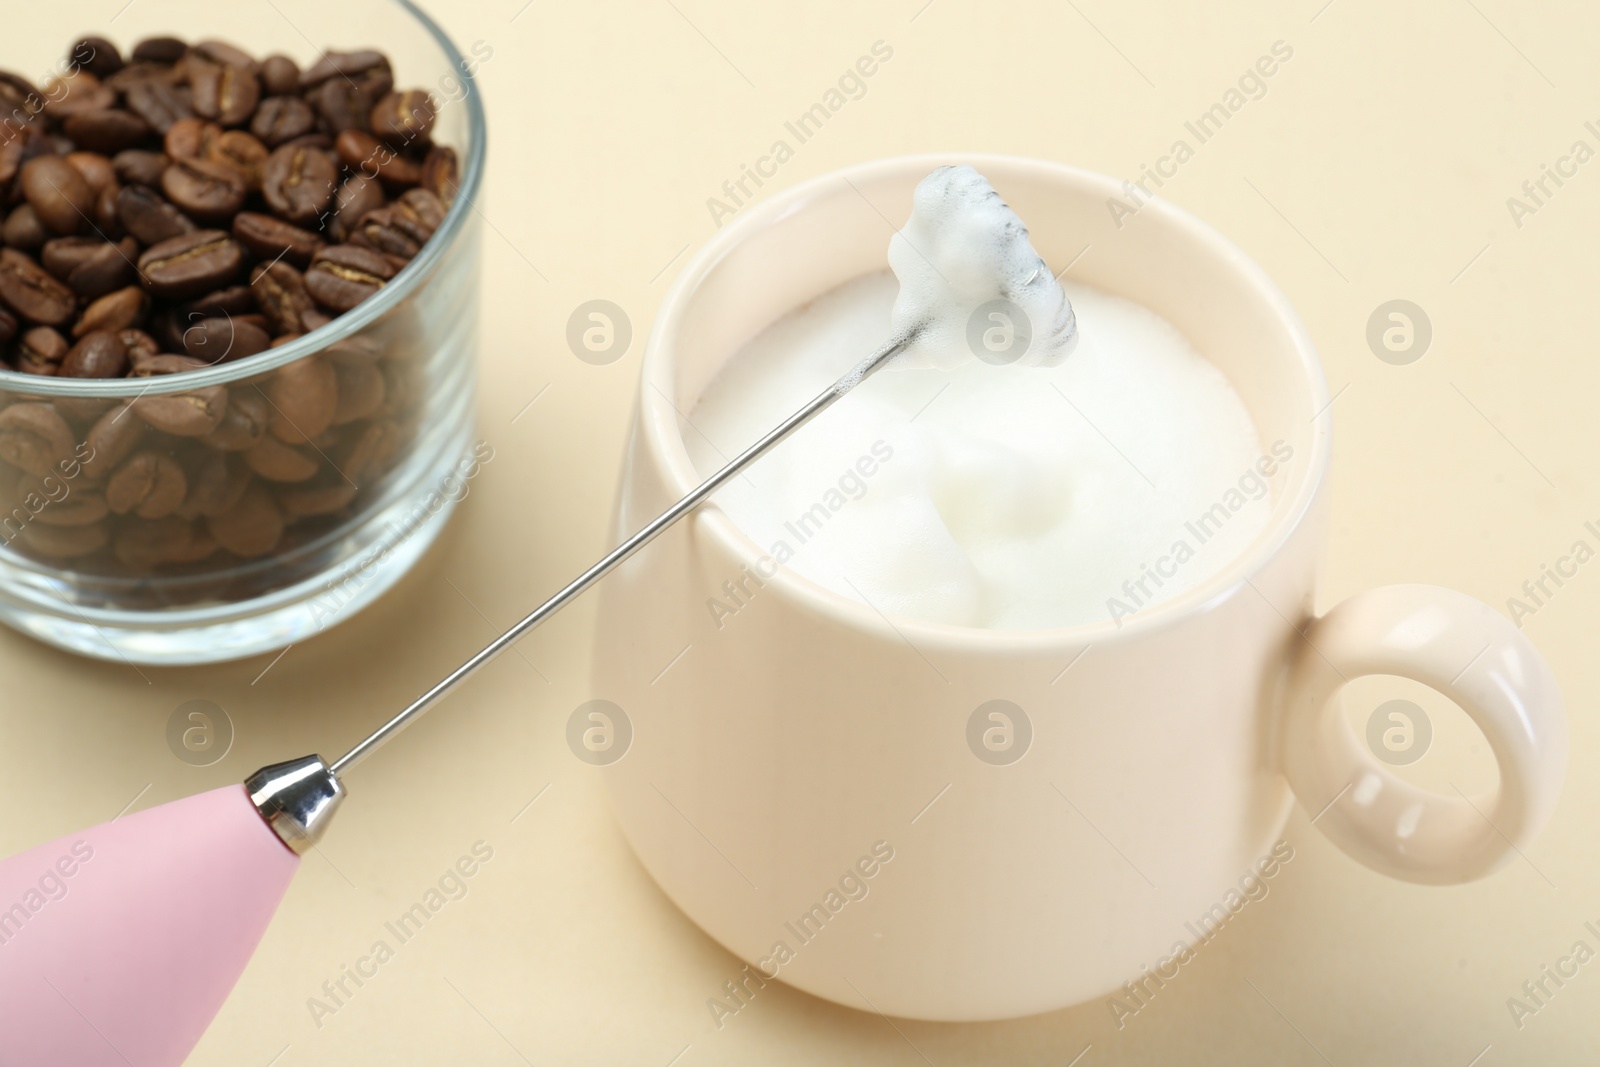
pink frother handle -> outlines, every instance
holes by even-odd
[[[242,785],[232,785],[120,818],[0,861],[0,1064],[11,1067],[177,1067],[187,1057],[237,981],[276,910],[300,861],[264,822]]]

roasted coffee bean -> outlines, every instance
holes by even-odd
[[[370,71],[389,67],[388,59],[381,53],[373,50],[331,51],[322,54],[317,63],[300,74],[300,88],[305,89],[313,87],[338,75],[344,78],[353,79]]]
[[[140,328],[125,328],[118,333],[128,352],[130,363],[135,368],[143,361],[160,353],[160,347],[153,337]]]
[[[152,132],[149,123],[130,111],[110,108],[73,115],[64,120],[63,130],[74,143],[83,148],[93,151],[112,154],[128,149],[143,142]]]
[[[42,111],[46,102],[44,96],[31,81],[9,70],[0,70],[0,104],[14,124],[30,124]]]
[[[98,78],[107,78],[123,68],[124,64],[123,58],[114,44],[105,38],[97,36],[87,36],[74,43],[68,54],[71,64],[83,67]]]
[[[45,243],[40,252],[40,261],[47,271],[64,282],[73,269],[93,256],[106,242],[97,237],[89,236],[55,237]]]
[[[89,112],[107,109],[116,105],[116,92],[101,82],[99,78],[85,69],[70,69],[46,83],[44,90],[46,115],[58,121]]]
[[[0,239],[9,246],[31,252],[37,251],[50,236],[30,204],[23,203],[9,214],[0,230]]]
[[[114,183],[104,189],[97,195],[95,209],[92,216],[92,224],[108,241],[117,241],[126,235],[121,223],[118,205],[118,198],[121,188],[120,183]]]
[[[108,410],[95,421],[85,438],[90,453],[83,459],[82,468],[85,477],[98,480],[120,465],[136,448],[146,434],[146,424],[131,413],[131,400]]]
[[[304,316],[315,308],[301,273],[284,261],[258,265],[252,272],[251,289],[256,303],[274,331],[279,334],[298,333],[309,329]]]
[[[260,84],[254,71],[246,67],[204,59],[197,55],[190,55],[187,65],[187,74],[192,94],[192,106],[198,115],[218,122],[226,128],[244,124],[254,113],[261,97]]]
[[[45,99],[42,93],[28,80],[12,72],[0,70],[0,110],[4,111],[12,125],[29,123],[43,110]]]
[[[234,506],[252,481],[252,473],[235,454],[217,451],[211,452],[201,464],[191,486],[185,509],[202,516],[212,517],[222,514]]]
[[[327,153],[314,149],[285,144],[273,151],[263,169],[262,193],[272,210],[292,223],[302,226],[315,222],[331,203],[338,176],[337,166]]]
[[[10,127],[6,137],[0,140],[0,178],[8,183],[15,179],[20,172],[21,166],[31,159],[47,155],[61,155],[60,146],[57,136],[50,133],[48,122],[41,118],[26,120],[19,115],[18,120],[25,124]],[[10,203],[16,203],[16,190],[10,190]],[[0,80],[5,76],[0,71]]]
[[[298,486],[279,489],[275,495],[286,516],[291,520],[302,517],[337,514],[350,504],[358,491],[356,486],[341,481],[321,486]]]
[[[134,238],[126,237],[116,242],[101,242],[93,255],[75,267],[66,280],[68,284],[80,297],[91,301],[137,281],[135,259],[139,253],[138,243]]]
[[[265,164],[270,152],[255,136],[242,130],[227,130],[211,144],[206,158],[213,162],[231,167],[241,175],[248,190],[253,192],[259,190]]]
[[[201,442],[209,448],[231,452],[243,451],[253,446],[267,434],[271,416],[271,410],[264,395],[254,386],[245,386],[232,389],[225,415],[216,429],[201,438]]]
[[[349,234],[349,242],[407,259],[416,255],[442,221],[446,210],[435,195],[424,189],[418,188],[407,191],[398,201],[368,213]]]
[[[145,38],[136,44],[131,54],[132,60],[169,65],[184,57],[188,50],[188,45],[180,39],[167,36]]]
[[[105,330],[120,332],[142,322],[149,307],[149,297],[136,285],[131,285],[102,296],[90,303],[84,310],[72,331],[75,338],[80,338],[90,331]]]
[[[138,262],[141,284],[154,295],[174,299],[191,298],[216,289],[231,281],[243,267],[244,249],[226,233],[219,230],[200,230],[164,241],[147,249]]]
[[[416,162],[401,155],[393,148],[368,133],[348,128],[336,136],[335,150],[341,162],[353,172],[377,178],[389,189],[407,188],[417,185],[421,179],[421,167]]]
[[[398,449],[401,437],[397,428],[389,422],[370,422],[335,454],[336,468],[352,482],[360,486],[368,486],[382,472]]]
[[[214,63],[246,70],[253,74],[258,72],[259,64],[248,52],[231,43],[214,38],[201,41],[191,49],[191,59],[196,56]]]
[[[430,237],[443,222],[448,212],[448,208],[438,196],[427,188],[418,188],[407,191],[400,196],[398,203],[407,217],[413,220],[416,226]]]
[[[76,304],[72,291],[23,253],[11,248],[0,249],[0,300],[26,320],[43,325],[62,325],[70,320]]]
[[[456,197],[456,192],[461,186],[461,167],[456,161],[456,150],[436,144],[427,153],[427,159],[422,161],[422,189],[426,189],[448,208]]]
[[[162,175],[162,189],[170,201],[186,214],[200,223],[225,224],[243,207],[249,191],[244,177],[231,166],[202,159],[175,159]]]
[[[72,424],[80,437],[102,417],[108,412],[118,407],[120,403],[116,398],[104,397],[63,396],[54,398],[52,402],[60,414]],[[70,469],[67,476],[74,476]],[[81,446],[78,453],[83,454]]]
[[[183,336],[185,352],[208,366],[244,358],[266,350],[271,341],[265,330],[243,318],[219,317],[202,319],[186,329]]]
[[[203,369],[209,366],[207,362],[192,357],[161,353],[149,355],[137,362],[129,372],[128,377],[157,377]]]
[[[74,436],[69,425],[49,403],[20,402],[0,410],[0,460],[36,477],[44,477],[54,471],[57,464],[70,456],[74,446]]]
[[[306,289],[318,303],[334,312],[346,312],[379,290],[397,271],[381,254],[372,250],[349,245],[327,247],[318,252],[305,276]]]
[[[40,156],[23,165],[20,175],[23,194],[47,229],[58,234],[71,234],[85,226],[88,213],[94,208],[94,195],[83,175],[65,159],[57,156]]]
[[[284,443],[268,434],[242,452],[242,457],[249,468],[264,479],[279,483],[296,483],[305,481],[313,477],[319,468],[318,460],[312,454]]]
[[[78,295],[92,300],[135,281],[136,273],[132,258],[138,254],[137,241],[125,237],[120,244],[109,243],[97,237],[65,237],[48,241],[42,249],[41,258],[46,269],[66,283]]]
[[[331,425],[338,403],[338,382],[332,367],[327,361],[317,357],[308,357],[289,364],[278,370],[262,388],[273,411],[270,429],[274,437],[288,444],[300,444],[318,437]]]
[[[334,213],[330,228],[331,235],[338,241],[347,240],[350,232],[364,215],[384,205],[385,197],[381,184],[376,179],[360,174],[349,176],[340,186],[334,204]]]
[[[222,386],[212,386],[184,393],[140,396],[134,403],[134,412],[154,429],[179,437],[200,437],[212,432],[220,424],[228,404],[228,390]]]
[[[75,431],[88,428],[104,413],[117,405],[115,398],[97,397],[64,396],[53,398],[52,403],[62,417],[75,427]],[[63,472],[68,477],[75,477],[74,461],[69,461],[68,466]]]
[[[58,374],[61,362],[66,356],[70,346],[57,330],[49,327],[35,327],[24,332],[18,343],[16,356],[17,368],[24,373],[51,376]]]
[[[23,333],[18,343],[19,353],[37,361],[59,364],[66,356],[71,346],[58,331],[50,327],[33,327]]]
[[[404,221],[396,218],[397,212],[393,204],[368,213],[349,235],[349,243],[408,259],[414,257],[427,238],[414,235]]]
[[[67,154],[64,158],[79,171],[95,195],[110,187],[115,187],[118,183],[114,167],[110,158],[96,151],[74,151]]]
[[[224,548],[238,556],[249,558],[265,555],[278,545],[284,533],[284,517],[272,494],[260,483],[251,483],[236,504],[223,514],[207,519],[207,528],[211,534]]]
[[[173,71],[170,65],[157,64],[139,60],[134,60],[125,63],[119,71],[102,79],[103,83],[117,92],[125,94],[129,87],[139,81],[154,77],[172,79]]]
[[[249,285],[235,285],[206,294],[194,300],[178,306],[176,310],[181,321],[186,323],[213,317],[236,317],[254,313],[256,309],[254,293]]]
[[[87,333],[74,344],[62,362],[60,375],[64,377],[87,378],[117,378],[125,375],[129,365],[127,350],[118,333],[107,330],[95,330]]]
[[[220,125],[198,117],[189,117],[175,121],[163,136],[163,151],[170,160],[207,158],[214,143],[224,132]]]
[[[59,376],[59,364],[38,361],[30,357],[27,353],[19,352],[15,358],[15,369],[18,373],[37,376]]]
[[[141,571],[167,564],[205,557],[215,551],[215,543],[208,531],[198,530],[190,519],[173,514],[152,520],[129,518],[120,523],[113,539],[112,550],[117,559],[131,568]],[[202,539],[210,547],[202,555],[194,556],[195,541]]]
[[[187,479],[181,466],[170,456],[154,450],[145,450],[131,455],[108,479],[105,489],[105,498],[110,511],[117,515],[134,514],[141,518],[156,519],[172,514],[182,504],[187,493]]]
[[[30,554],[52,559],[74,559],[93,554],[106,546],[110,536],[102,524],[71,527],[61,527],[40,523],[30,523],[22,528],[18,540]]]
[[[94,524],[105,518],[110,511],[102,493],[80,487],[70,492],[65,498],[57,499],[37,514],[36,520],[49,526],[62,527],[79,527]],[[22,487],[19,493],[37,492],[48,497],[49,487],[41,480]]]
[[[386,62],[357,76],[353,80],[363,91],[368,101],[374,105],[394,89],[394,80],[392,71]],[[366,118],[370,119],[370,112]]]
[[[319,234],[286,223],[270,215],[251,212],[240,212],[233,220],[232,231],[235,238],[251,252],[262,259],[275,261],[281,259],[302,268],[308,266],[313,256],[325,243]]]
[[[152,188],[159,187],[161,175],[171,160],[162,152],[139,149],[128,149],[115,154],[112,161],[114,170],[119,180],[126,184],[136,184]]]
[[[274,148],[284,143],[313,131],[316,123],[316,116],[310,105],[298,96],[272,96],[262,101],[251,121],[250,131],[265,144]]]
[[[133,81],[125,91],[126,108],[141,118],[158,133],[165,134],[176,121],[193,116],[188,87],[177,85],[167,77],[149,77]]]
[[[307,98],[330,131],[336,134],[349,130],[367,131],[375,98],[362,85],[344,78],[332,78],[307,93]]]
[[[20,328],[20,324],[14,314],[0,306],[0,347],[10,343],[15,337]]]
[[[273,54],[261,62],[260,75],[263,88],[269,96],[282,96],[297,93],[300,88],[300,71],[298,65],[290,58],[281,54]]]
[[[373,417],[382,407],[386,389],[384,378],[377,368],[369,364],[334,361],[333,366],[336,376],[338,401],[331,422],[332,426],[343,426],[356,421]]]
[[[129,185],[123,187],[117,195],[118,216],[125,230],[148,247],[194,232],[199,227],[176,207],[161,197],[154,189],[139,185]]]
[[[10,187],[22,165],[28,157],[26,142],[31,138],[25,132],[0,141],[0,186]],[[24,132],[32,127],[23,127]]]
[[[188,564],[200,562],[212,556],[220,549],[220,545],[204,525],[190,522],[190,535],[186,543],[175,542],[168,546],[168,554],[173,564]]]
[[[383,97],[374,108],[370,116],[369,124],[372,132],[395,148],[402,148],[414,144],[425,144],[435,121],[436,108],[430,94],[419,89],[400,92],[392,92]]]

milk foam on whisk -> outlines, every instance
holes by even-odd
[[[970,165],[939,167],[921,181],[914,193],[911,218],[890,241],[889,263],[901,286],[893,308],[892,325],[896,337],[914,333],[912,344],[890,367],[930,367],[955,370],[978,354],[983,333],[991,327],[1004,331],[1008,343],[999,360],[1023,366],[1056,366],[1068,357],[1078,342],[1076,317],[1065,292],[1031,242],[1026,227],[988,181]]]

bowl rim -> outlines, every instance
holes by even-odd
[[[856,630],[872,632],[885,639],[948,652],[983,650],[1035,652],[1122,645],[1200,618],[1249,587],[1265,598],[1252,580],[1274,562],[1309,520],[1326,488],[1331,457],[1331,406],[1325,374],[1310,335],[1287,297],[1251,257],[1207,222],[1159,197],[1140,207],[1157,224],[1185,231],[1218,257],[1238,267],[1256,298],[1262,300],[1283,326],[1292,343],[1286,355],[1296,364],[1314,407],[1307,472],[1293,496],[1276,503],[1269,523],[1245,549],[1200,583],[1172,598],[1140,610],[1129,619],[1033,629],[996,629],[949,624],[901,614],[886,614],[870,604],[849,598],[781,564],[766,582],[810,612]],[[950,152],[882,158],[822,174],[773,196],[725,225],[691,260],[665,296],[642,360],[638,402],[641,444],[661,467],[669,492],[681,498],[703,481],[686,452],[675,402],[677,369],[673,359],[686,307],[702,283],[743,240],[847,186],[865,185],[885,176],[919,176],[945,164],[968,163],[999,178],[1021,172],[1087,189],[1099,197],[1122,196],[1122,183],[1113,177],[1061,162],[1005,154]],[[749,562],[770,555],[712,500],[699,509],[693,520],[723,551]]]
[[[482,181],[486,152],[486,123],[481,91],[472,67],[442,28],[412,0],[394,0],[433,38],[468,91],[462,100],[467,106],[469,139],[458,189],[442,223],[417,255],[373,296],[324,325],[276,349],[204,369],[146,378],[79,379],[25,374],[0,365],[0,392],[33,396],[129,399],[147,395],[162,395],[251,380],[319,352],[362,331],[415,292],[453,244],[466,223],[468,213],[478,211],[474,200]]]

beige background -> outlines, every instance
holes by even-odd
[[[591,4],[457,1],[430,5],[458,42],[494,48],[480,75],[490,115],[480,431],[497,452],[439,547],[376,609],[283,655],[199,670],[144,670],[80,660],[0,632],[0,855],[136,808],[241,779],[258,765],[316,749],[333,756],[608,547],[608,515],[645,333],[668,284],[715,227],[704,203],[880,39],[895,56],[767,188],[876,156],[951,148],[1031,154],[1133,177],[1279,39],[1295,56],[1163,190],[1256,256],[1299,308],[1322,352],[1336,401],[1335,518],[1323,603],[1380,583],[1415,579],[1458,587],[1498,606],[1570,546],[1600,514],[1595,462],[1594,241],[1600,218],[1600,162],[1591,162],[1518,228],[1505,201],[1580,138],[1599,150],[1600,78],[1592,59],[1600,15],[1591,5],[1467,0],[1124,4],[1101,0],[1005,5],[968,0],[753,5],[699,0]],[[353,797],[319,853],[310,857],[254,963],[191,1061],[197,1065],[621,1063],[985,1063],[1542,1064],[1594,1062],[1600,962],[1589,964],[1518,1030],[1505,1001],[1600,922],[1600,865],[1595,862],[1593,613],[1600,602],[1600,564],[1589,564],[1525,624],[1564,684],[1572,720],[1572,768],[1555,821],[1528,855],[1485,883],[1450,889],[1413,888],[1368,873],[1328,845],[1297,809],[1286,832],[1298,855],[1255,903],[1120,1032],[1102,1002],[1014,1023],[959,1026],[884,1021],[772,985],[719,1032],[704,1004],[740,966],[676,912],[635,862],[607,811],[600,775],[567,752],[563,724],[588,689],[590,605],[581,604],[533,636],[349,781]],[[471,886],[319,1029],[306,1004],[477,840],[496,851]],[[1493,777],[1483,744],[1451,706],[1378,679],[1346,695],[1356,722],[1389,696],[1419,698],[1435,720],[1435,747],[1410,773],[1444,790]],[[220,703],[238,728],[231,754],[205,770],[179,763],[163,740],[170,712],[190,698]],[[622,360],[599,368],[576,360],[563,340],[570,311],[600,296],[627,309],[636,337]],[[1409,367],[1380,363],[1364,341],[1368,315],[1393,297],[1421,304],[1434,325],[1431,350]],[[42,56],[66,42],[9,9],[7,36],[35,34]],[[125,0],[81,3],[83,29],[106,26]],[[277,0],[282,19],[312,21],[313,6]]]

